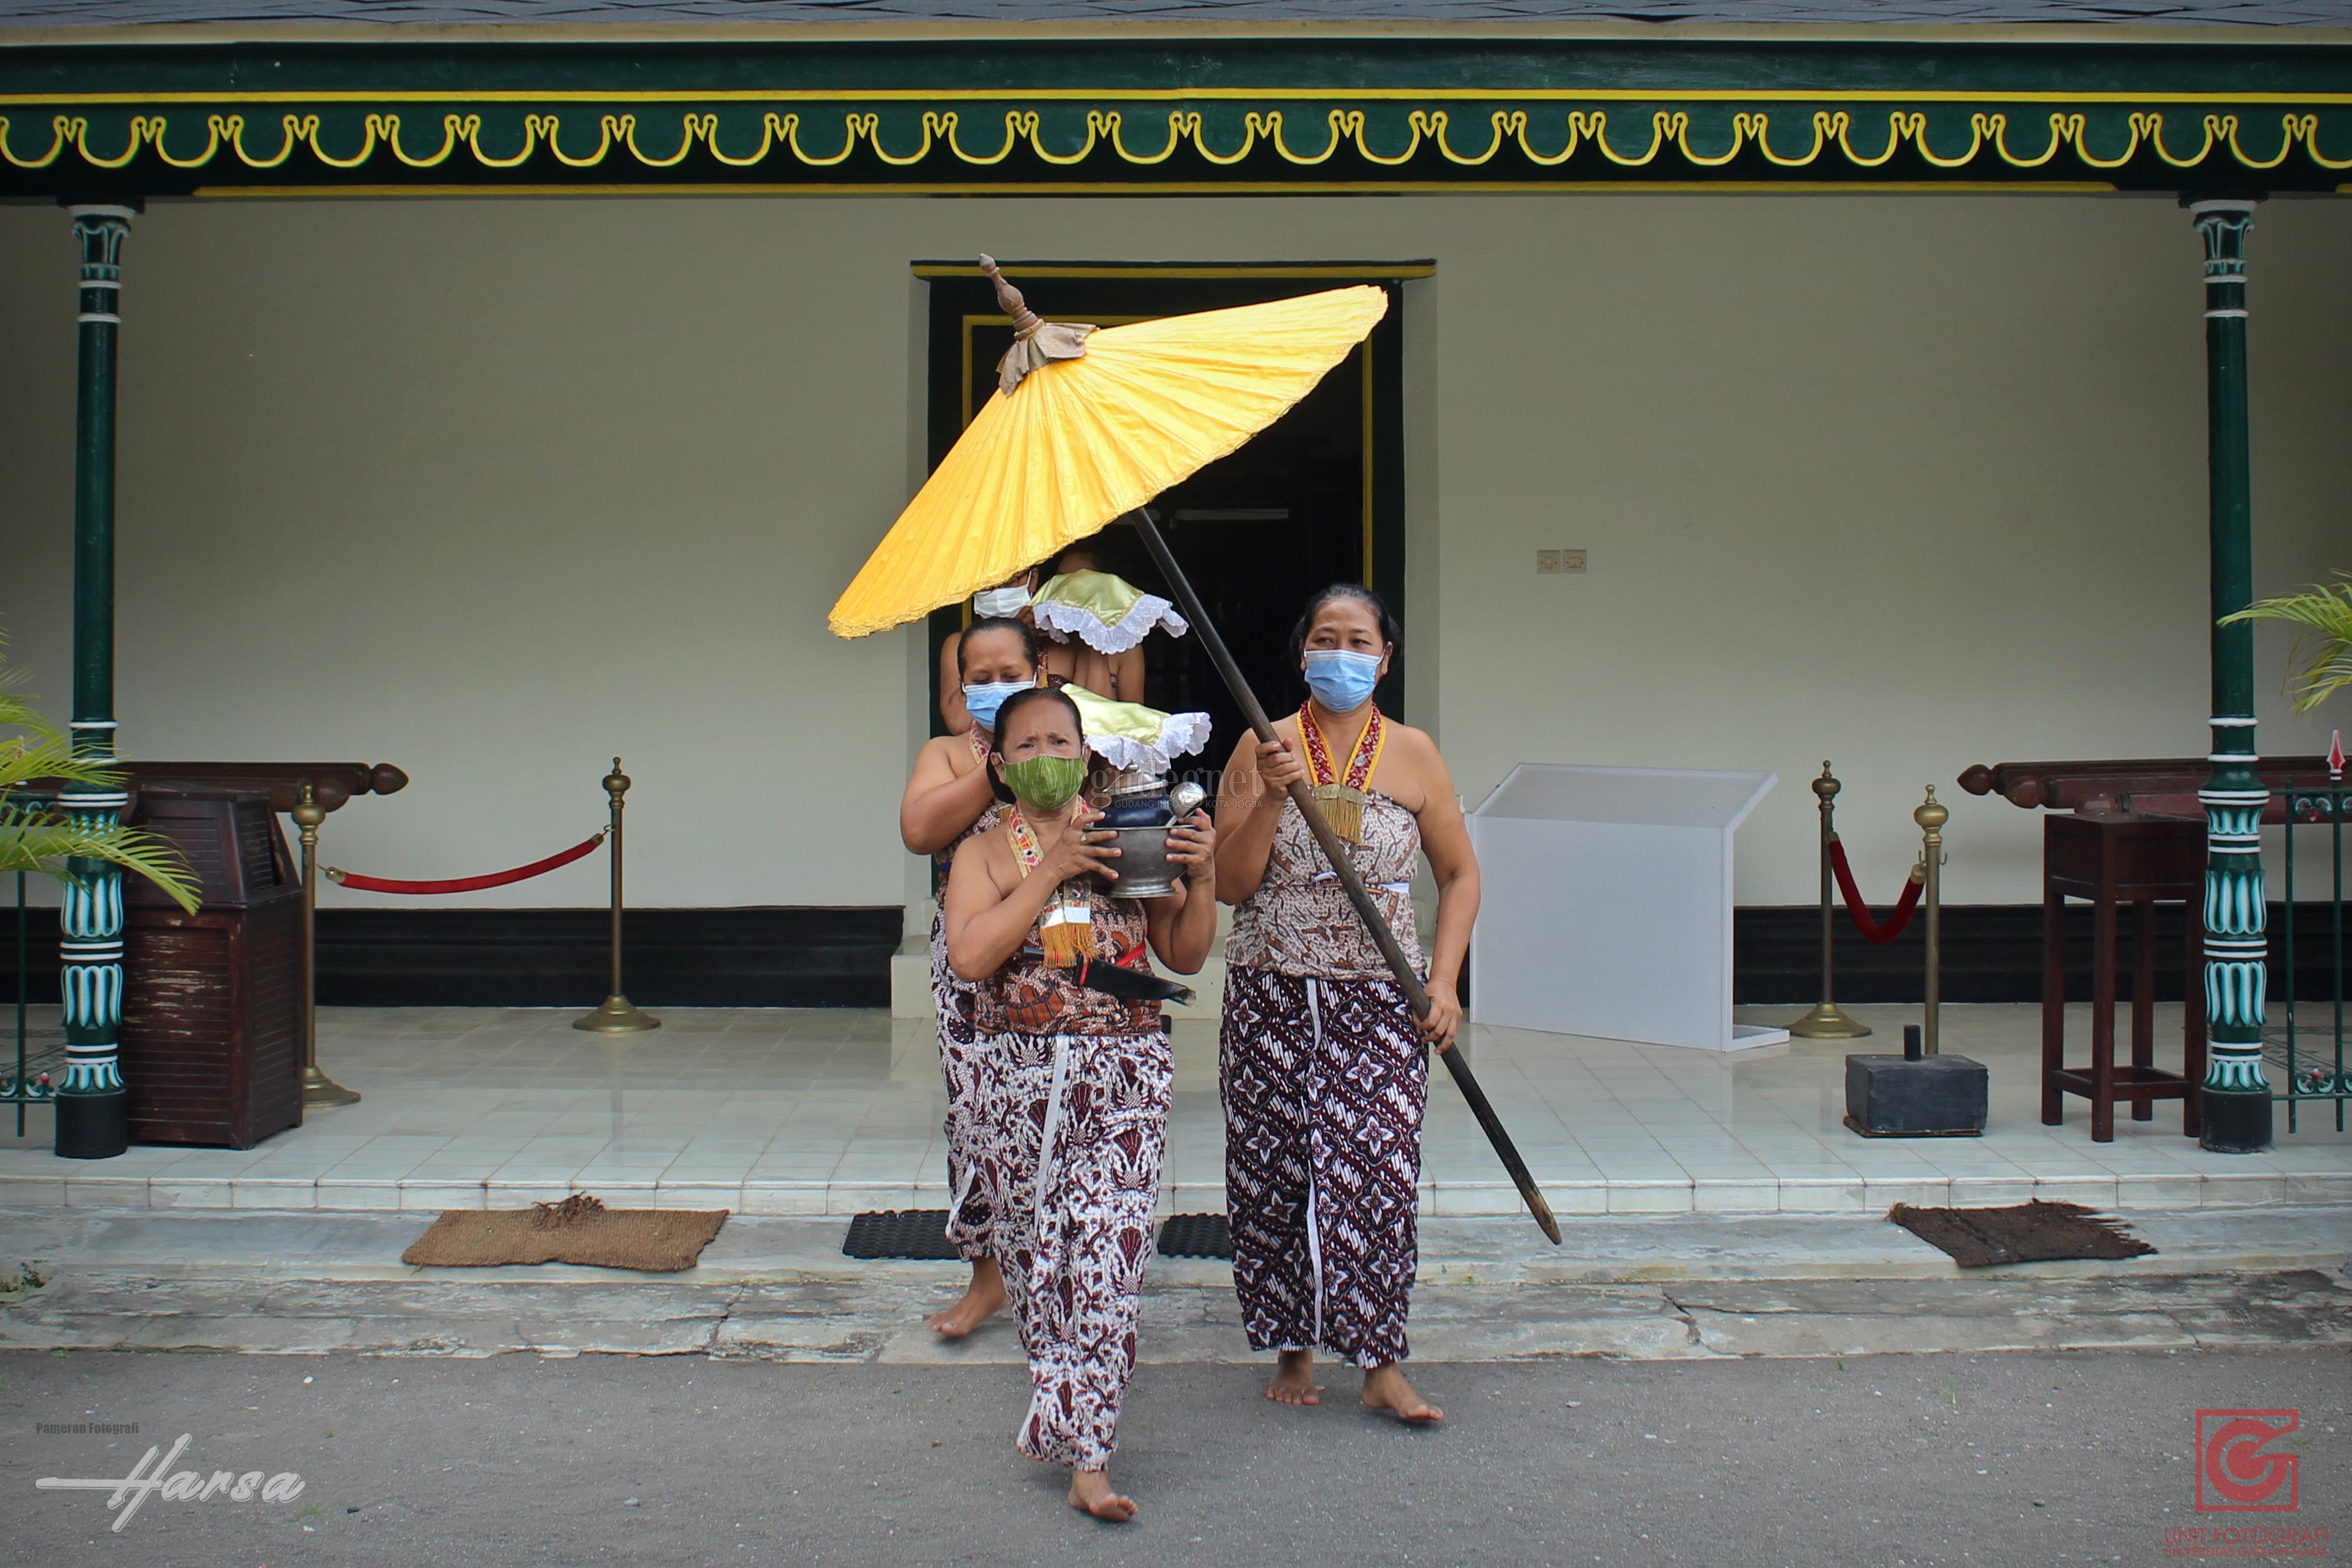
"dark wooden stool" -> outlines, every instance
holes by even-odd
[[[2202,820],[2126,812],[2053,814],[2045,818],[2042,1121],[2053,1126],[2063,1123],[2063,1094],[2072,1092],[2090,1099],[2094,1141],[2113,1141],[2115,1102],[2127,1099],[2134,1120],[2151,1120],[2155,1099],[2182,1099],[2184,1136],[2200,1133],[2199,1092],[2205,1073],[2206,1021],[2202,991],[2201,909],[2206,831]],[[2183,1072],[2175,1075],[2153,1065],[2154,910],[2158,902],[2182,902],[2187,912]],[[2068,896],[2088,900],[2094,906],[2091,1061],[2084,1070],[2064,1067],[2065,950],[2063,915]],[[2115,1063],[2118,905],[2136,905],[2131,1063],[2124,1068]]]

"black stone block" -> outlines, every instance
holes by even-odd
[[[1895,1054],[1854,1054],[1846,1058],[1847,1126],[1862,1135],[1881,1137],[1981,1135],[1988,1113],[1989,1075],[1983,1064],[1959,1055],[1936,1055],[1914,1061]]]

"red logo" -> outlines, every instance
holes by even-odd
[[[2200,1511],[2293,1511],[2297,1508],[2298,1457],[2294,1452],[2264,1452],[2266,1444],[2298,1430],[2299,1412],[2289,1409],[2205,1409],[2196,1412],[2197,1488],[2194,1507]]]

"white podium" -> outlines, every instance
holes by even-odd
[[[1468,819],[1481,873],[1483,902],[1470,946],[1470,1015],[1480,1023],[1723,1051],[1786,1041],[1788,1030],[1733,1024],[1733,832],[1778,780],[1774,773],[1520,764]]]

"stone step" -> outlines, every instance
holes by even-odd
[[[718,1209],[768,1216],[844,1216],[877,1209],[947,1207],[943,1170],[912,1180],[667,1179],[471,1180],[444,1178],[108,1174],[33,1150],[19,1157],[38,1160],[37,1170],[17,1163],[0,1172],[0,1211],[49,1207],[434,1212],[451,1207],[519,1207],[587,1190],[616,1206]],[[2352,1207],[2352,1171],[2196,1172],[2154,1176],[2069,1175],[2045,1177],[1795,1176],[1549,1179],[1538,1161],[1533,1174],[1556,1215],[1720,1213],[1882,1215],[1894,1205],[1987,1207],[2039,1199],[2155,1209],[2243,1209],[2275,1205]],[[1428,1217],[1516,1216],[1525,1209],[1517,1187],[1507,1180],[1424,1180],[1419,1187],[1419,1213]],[[1223,1181],[1173,1179],[1162,1186],[1162,1212],[1206,1212],[1224,1207]]]
[[[1450,1220],[1428,1225],[1412,1320],[1417,1362],[1479,1362],[1580,1355],[1647,1360],[2352,1343],[2352,1294],[2344,1275],[2339,1216],[2279,1211],[2259,1218],[2126,1215],[2160,1250],[2155,1257],[1963,1271],[1897,1227],[1846,1220],[1714,1218],[1574,1221],[1557,1252],[1522,1226]],[[10,1241],[40,1262],[0,1267],[0,1347],[29,1350],[132,1349],[484,1356],[506,1352],[676,1354],[786,1361],[1019,1364],[1022,1350],[1004,1319],[951,1344],[921,1329],[922,1315],[953,1298],[963,1271],[954,1263],[860,1263],[839,1257],[839,1224],[782,1219],[732,1219],[692,1271],[661,1277],[603,1269],[410,1270],[396,1261],[424,1217],[90,1214],[11,1223]],[[1224,1267],[1199,1260],[1155,1260],[1147,1275],[1141,1335],[1145,1363],[1252,1362]]]

